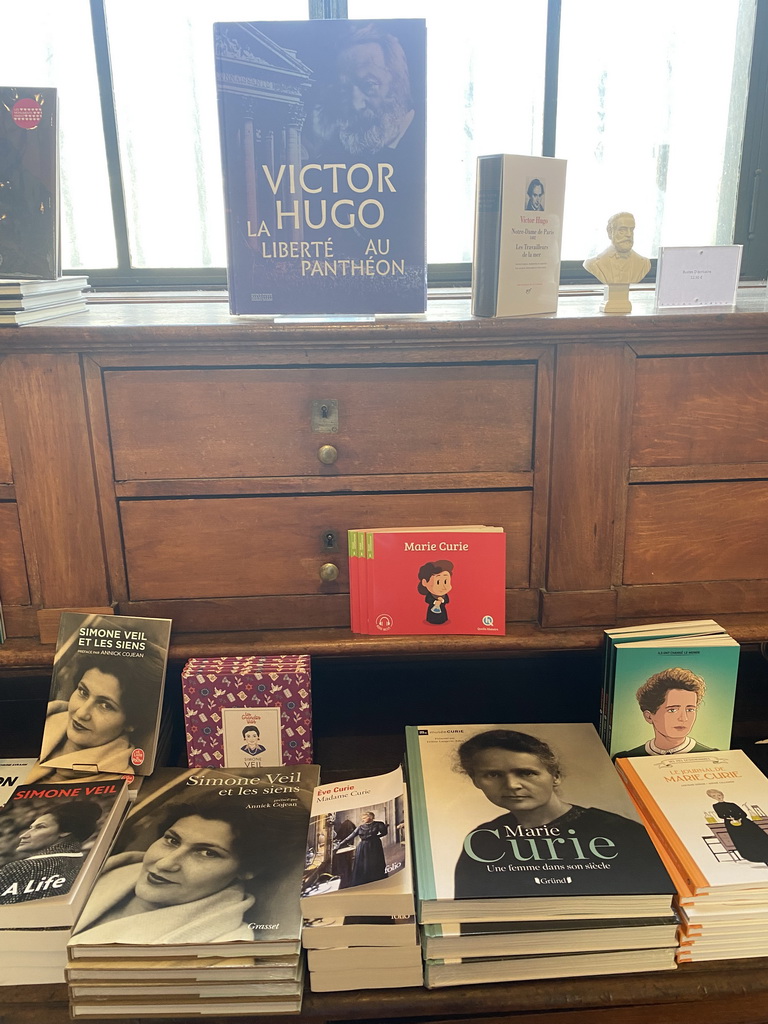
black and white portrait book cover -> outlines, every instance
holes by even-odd
[[[619,897],[652,896],[643,912],[662,912],[670,903],[673,886],[646,831],[592,724],[576,724],[408,726],[406,732],[409,791],[411,795],[418,896],[421,901],[508,901],[558,904],[558,913],[568,913],[568,907],[601,911],[601,916],[615,916],[623,906]]]
[[[128,783],[123,780],[106,778],[102,780],[56,784],[18,784],[0,810],[0,929],[59,928],[73,925],[128,806]]]
[[[306,918],[353,914],[413,914],[413,889],[409,856],[406,797],[402,767],[389,773],[366,778],[328,783],[318,787],[314,795],[306,848],[306,867],[303,878],[301,906]]]
[[[199,955],[249,955],[286,954],[300,949],[301,918],[299,899],[312,792],[320,777],[317,765],[295,765],[234,770],[159,768],[143,784],[73,933],[70,946],[71,957],[100,956],[110,949],[123,955],[142,949],[161,956],[175,948],[182,954],[193,947]]]
[[[61,780],[87,773],[104,773],[150,775],[154,767],[171,629],[171,619],[119,616],[65,612],[61,616],[38,770],[33,770],[32,779]]]

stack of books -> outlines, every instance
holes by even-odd
[[[612,758],[652,755],[666,755],[729,748],[730,744],[740,649],[739,644],[713,619],[704,619],[654,624],[605,631],[605,659],[600,711],[600,735]]]
[[[670,969],[675,968],[676,920],[672,907],[673,885],[592,724],[407,726],[406,739],[409,791],[411,796],[418,913],[422,928],[426,987]]]
[[[126,811],[129,797],[128,783],[123,780],[17,785],[17,780],[33,766],[27,759],[14,765],[10,760],[3,760],[3,783],[13,787],[4,794],[5,802],[0,808],[0,835],[2,839],[2,859],[0,869],[0,985],[63,983],[70,931],[92,887]]]
[[[86,276],[67,276],[49,280],[0,279],[0,325],[21,325],[35,323],[80,312],[87,308],[84,293],[89,284]]]
[[[350,592],[350,624],[353,632],[376,635],[503,635],[505,630],[506,539],[502,527],[472,526],[407,527],[349,530],[348,537]]]
[[[751,957],[765,954],[768,929],[768,780],[742,750],[726,750],[657,758],[632,757],[615,762],[649,829],[655,844],[677,888],[676,904],[681,921],[677,959],[682,962]]]
[[[315,992],[415,986],[422,985],[421,954],[417,936],[409,845],[408,813],[402,768],[385,775],[324,785],[315,791],[307,843],[306,866],[302,889],[301,907],[304,918],[303,943],[307,950],[310,988]]]
[[[67,973],[72,1017],[212,1015],[295,1012],[301,1009],[303,986],[300,897],[310,806],[319,771],[316,765],[227,770],[211,769],[158,769],[143,782],[140,794],[78,920],[70,941]]]
[[[245,657],[228,656],[191,658],[182,669],[182,683],[187,751],[187,762],[190,767],[257,767],[270,764],[311,763],[313,758],[312,727],[311,668],[310,657],[304,653]]]

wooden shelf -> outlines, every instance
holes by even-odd
[[[452,987],[430,991],[422,988],[319,994],[306,992],[301,1016],[290,1015],[290,1020],[310,1024],[338,1020],[403,1020],[415,1024],[422,1017],[435,1024],[443,1022],[497,1024],[636,1024],[653,1020],[653,1024],[763,1024],[768,1018],[768,958],[758,958],[684,965],[674,971],[588,978],[552,979],[515,983]],[[11,987],[3,988],[6,1024],[65,1024],[69,1019],[65,985]],[[215,1022],[257,1019],[265,1024],[287,1019],[283,1016],[196,1018]]]
[[[392,659],[437,658],[496,658],[541,652],[596,650],[603,645],[603,626],[545,628],[530,624],[509,624],[507,634],[499,637],[453,636],[437,638],[424,636],[355,636],[347,629],[282,630],[180,634],[172,635],[170,661],[181,662],[196,656],[251,656],[267,654],[306,653],[313,657],[357,659],[371,657]],[[47,670],[53,665],[54,644],[41,644],[34,638],[13,638],[0,645],[0,672]],[[717,620],[741,644],[758,644],[768,641],[768,614],[718,616]],[[615,628],[652,620],[637,620],[630,623],[618,623]]]

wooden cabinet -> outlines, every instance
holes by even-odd
[[[491,660],[522,651],[597,652],[605,625],[641,619],[717,616],[739,640],[756,642],[768,637],[768,565],[765,542],[768,498],[768,316],[763,289],[741,295],[739,312],[655,315],[649,294],[637,293],[630,317],[600,317],[597,296],[562,298],[557,317],[472,320],[466,298],[431,303],[426,317],[383,317],[372,324],[294,324],[228,316],[223,302],[93,304],[85,315],[0,333],[0,593],[11,638],[0,650],[3,672],[48,668],[54,648],[36,643],[41,610],[111,605],[116,611],[173,618],[172,668],[193,654],[305,651],[336,666],[334,698],[359,719],[346,730],[332,699],[317,710],[343,749],[378,751],[383,734],[351,744],[376,708],[360,697],[358,670],[369,683],[372,657],[433,660],[449,675],[452,657],[483,656],[488,676],[473,694],[477,705],[516,676]],[[617,1020],[765,1024],[766,959],[686,966],[675,972],[457,988],[307,996],[301,1021],[361,1019],[597,1024]],[[508,536],[506,637],[353,637],[348,630],[347,528],[361,526],[472,523],[503,525]],[[63,987],[6,989],[8,1020],[57,1022],[68,1019]],[[398,686],[433,709],[446,691],[441,678],[415,684],[394,662],[386,728],[401,734]],[[453,672],[454,706],[466,707],[465,674]],[[338,579],[324,583],[318,571],[327,561],[338,565]],[[584,683],[569,666],[561,672],[569,691]],[[340,658],[348,659],[344,686],[338,682]],[[558,698],[550,679],[540,690]]]
[[[169,616],[180,632],[306,629],[348,629],[346,532],[351,527],[479,522],[503,526],[508,536],[507,613],[511,633],[528,626],[585,628],[644,618],[768,613],[768,557],[763,535],[768,509],[768,320],[762,290],[744,293],[740,312],[655,315],[641,292],[631,317],[599,317],[594,298],[562,298],[558,317],[483,321],[469,317],[466,299],[433,303],[426,317],[383,317],[374,324],[292,324],[230,317],[223,302],[93,304],[85,315],[0,333],[0,393],[5,429],[0,429],[0,591],[12,637],[35,636],[38,610],[110,605],[125,613]],[[336,564],[339,576],[325,583],[319,569]]]

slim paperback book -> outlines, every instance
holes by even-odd
[[[227,231],[230,308],[233,314],[359,314],[423,312],[426,307],[425,208],[425,157],[426,33],[423,19],[342,20],[215,23],[213,28]]]
[[[679,874],[678,889],[682,901],[703,897],[741,896],[766,908],[768,902],[768,780],[742,750],[722,750],[652,758],[634,757],[616,760],[616,765],[634,799],[642,811],[663,856],[671,858]]]
[[[312,729],[311,665],[309,656],[285,654],[248,657],[194,658],[186,663],[182,672],[182,683],[188,763],[190,767],[258,768],[268,764],[310,764],[313,754]]]
[[[71,958],[188,955],[283,955],[300,950],[301,918],[298,897],[303,869],[310,804],[320,771],[314,764],[225,771],[217,769],[157,769],[143,786],[74,930],[69,949]]]
[[[409,847],[406,792],[401,768],[399,768],[385,775],[328,784],[318,787],[314,795],[306,848],[306,864],[301,890],[301,909],[305,918],[316,919],[355,914],[386,915],[413,915],[414,899]]]
[[[0,811],[0,832],[7,838],[9,851],[0,870],[0,929],[69,927],[74,923],[124,815],[129,798],[127,781],[107,780],[73,784],[18,785]]]
[[[472,285],[472,315],[502,317],[556,312],[559,287],[566,171],[566,161],[556,158],[500,154],[479,157],[477,164],[474,251]]]
[[[359,946],[372,946],[377,947],[414,945],[418,942],[415,914],[382,916],[378,915],[349,915],[341,917],[305,918],[302,933],[302,944],[307,949],[320,949]]]
[[[674,887],[592,724],[408,726],[406,732],[408,776],[413,808],[414,847],[419,913],[421,923],[651,917],[668,916]]]
[[[65,612],[61,616],[39,765],[31,777],[35,779],[68,777],[80,773],[123,773],[150,775],[154,766],[172,620]]]
[[[505,628],[506,537],[501,527],[473,526],[354,530],[350,539],[350,609],[354,631],[369,634],[414,635],[504,635]]]
[[[0,758],[0,805],[6,803],[11,796],[15,787],[24,783],[31,768],[36,762],[35,758]]]

